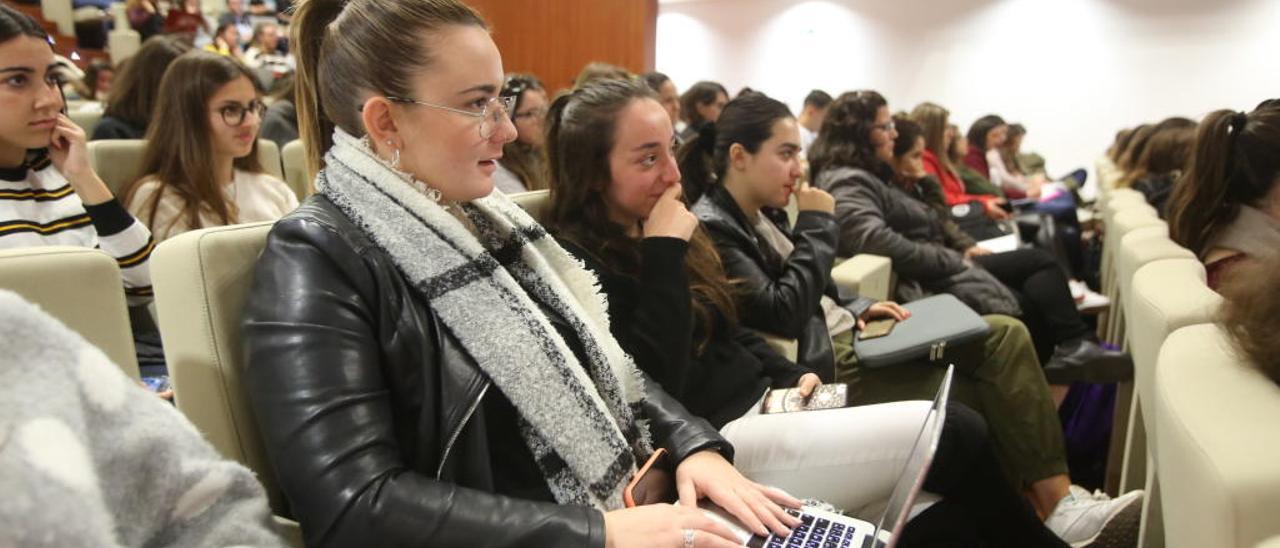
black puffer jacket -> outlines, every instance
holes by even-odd
[[[740,317],[745,326],[798,341],[798,362],[819,374],[824,382],[834,382],[835,372],[834,354],[824,312],[820,303],[822,296],[830,297],[858,318],[875,300],[843,291],[834,284],[830,274],[835,261],[838,228],[833,215],[821,212],[807,211],[798,214],[794,229],[788,227],[786,212],[767,208],[760,212],[794,243],[795,249],[785,261],[768,242],[761,238],[728,191],[718,185],[712,185],[692,210],[714,241],[729,277],[743,282],[739,286]]]
[[[270,461],[310,546],[604,546],[603,514],[592,508],[554,504],[547,489],[538,501],[503,494],[495,484],[538,487],[543,482],[515,427],[513,414],[490,412],[511,405],[397,269],[390,258],[324,196],[315,195],[273,227],[257,269],[244,320],[245,381]],[[696,451],[713,447],[731,458],[731,448],[707,422],[693,416],[651,381],[640,418],[649,420],[655,445],[667,448],[678,461]],[[509,454],[494,454],[493,445],[516,450]],[[511,478],[512,470],[525,471],[524,477]]]

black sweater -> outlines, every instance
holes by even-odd
[[[641,268],[638,276],[613,270],[573,243],[561,240],[562,245],[597,275],[609,303],[611,331],[625,350],[632,355],[638,366],[694,414],[707,419],[717,429],[740,417],[761,398],[767,388],[792,387],[807,370],[779,355],[758,336],[744,327],[729,328],[721,318],[700,354],[695,355],[695,342],[703,335],[696,330],[692,309],[692,296],[684,265],[688,242],[675,238],[647,238],[641,241]]]

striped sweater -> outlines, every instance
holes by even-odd
[[[116,259],[121,271],[125,289],[131,305],[147,302],[152,294],[149,260],[154,244],[148,228],[131,216],[117,200],[86,207],[66,179],[47,159],[32,167],[0,168],[0,249],[60,245],[100,249]]]

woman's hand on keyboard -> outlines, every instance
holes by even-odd
[[[736,518],[742,525],[755,534],[766,537],[771,532],[784,537],[801,522],[797,518],[786,513],[784,508],[800,508],[801,501],[778,489],[760,485],[743,476],[720,453],[713,451],[702,451],[689,456],[676,467],[676,482],[681,506],[696,508],[700,499],[707,498]]]

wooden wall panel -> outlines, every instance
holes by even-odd
[[[552,92],[570,86],[580,69],[588,62],[597,61],[609,62],[638,73],[652,70],[654,64],[657,9],[657,0],[466,0],[483,14],[491,26],[493,37],[503,56],[504,67],[507,72],[526,72],[536,74]]]

